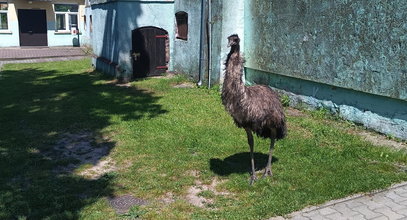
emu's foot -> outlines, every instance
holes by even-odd
[[[256,175],[254,174],[252,174],[250,178],[250,185],[254,185],[253,184],[257,179]]]
[[[264,178],[268,176],[268,177],[272,177],[272,175],[273,175],[270,167],[267,167],[267,169],[266,167],[263,175],[262,178]]]

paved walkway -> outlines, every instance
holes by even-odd
[[[407,220],[407,181],[393,186],[386,190],[379,191],[369,194],[360,194],[338,200],[328,202],[320,206],[310,207],[300,211],[291,214],[285,218],[283,217],[274,217],[269,220],[281,220],[285,219],[300,220],[314,220],[325,219],[330,220],[353,219],[357,220],[359,219],[363,220],[367,219],[378,220],[394,220],[403,219]]]
[[[44,47],[24,47],[22,48],[18,47],[13,48],[0,48],[0,71],[3,64],[12,63],[30,63],[41,62],[60,61],[80,59],[87,57],[87,56],[82,48],[74,47],[50,47],[52,48]]]
[[[51,58],[64,57],[86,56],[83,49],[78,47],[49,47],[51,48],[45,47],[17,47],[13,48],[0,48],[0,61],[12,61],[26,59]]]

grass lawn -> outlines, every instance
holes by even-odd
[[[147,79],[131,83],[130,87],[114,85],[110,79],[90,69],[89,60],[66,62],[6,65],[0,75],[0,219],[130,219],[138,216],[144,219],[265,219],[273,216],[287,214],[305,207],[352,194],[386,187],[394,183],[407,180],[406,166],[407,154],[371,145],[355,134],[359,128],[351,124],[328,116],[322,111],[310,112],[287,109],[289,134],[285,139],[277,142],[273,160],[273,178],[259,180],[249,187],[249,151],[244,130],[236,128],[231,118],[223,109],[218,89],[178,88],[172,86],[186,81],[181,77]],[[118,214],[109,206],[108,198],[128,194],[144,200],[148,203],[140,207],[134,206],[128,214]],[[259,171],[266,164],[269,141],[255,138],[256,161]]]

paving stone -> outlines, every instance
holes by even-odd
[[[406,208],[394,211],[397,213],[406,217],[407,220],[407,206]]]
[[[346,203],[349,208],[351,209],[361,206],[365,205],[358,199],[359,200],[352,200]]]
[[[364,196],[356,196],[345,198],[341,200],[333,201],[323,204],[319,207],[314,207],[306,209],[302,212],[300,211],[292,215],[292,219],[333,219],[337,220],[348,219],[361,219],[390,220],[403,219],[407,220],[407,181],[404,185],[400,184],[386,191],[371,194]]]
[[[310,218],[308,219],[317,220],[326,220],[326,218],[322,215],[319,213],[314,213],[313,215],[307,216],[306,217]]]
[[[401,219],[405,217],[405,216],[399,214],[395,212],[388,208],[379,208],[381,209],[376,209],[373,211],[383,215],[384,216],[388,218],[393,220],[397,219]]]
[[[379,216],[381,217],[374,218],[371,220],[390,220],[388,217],[384,216]]]
[[[381,203],[378,203],[370,199],[368,200],[367,200],[363,203],[371,210],[373,210],[378,208],[382,208],[386,207],[386,205]]]
[[[350,217],[358,214],[358,213],[351,209],[345,204],[347,203],[339,203],[341,204],[337,204],[333,206],[333,208],[342,214],[345,218],[349,218]]]
[[[319,210],[319,212],[320,214],[326,216],[324,215],[334,214],[332,213],[337,213],[337,212],[336,210],[329,207],[326,207]]]
[[[405,208],[405,206],[400,204],[401,203],[396,203],[392,201],[389,201],[388,203],[387,201],[385,205],[390,208],[390,209],[394,211],[399,210]]]
[[[85,55],[82,49],[77,47],[45,47],[43,48],[2,48],[0,51],[0,60],[9,60],[28,59],[43,58],[56,57],[54,58],[62,57],[66,57],[83,56]]]
[[[407,197],[403,197],[397,194],[393,191],[386,193],[385,197],[386,195],[386,197],[391,199],[394,201],[392,202],[397,202],[406,201],[407,199]]]
[[[303,216],[294,216],[296,217],[292,217],[291,220],[310,220],[310,218]]]
[[[400,189],[396,191],[394,192],[401,197],[406,198],[407,198],[407,189],[401,188],[403,189]]]
[[[385,195],[383,194],[380,194],[376,195],[372,197],[372,201],[382,204],[386,204],[391,202],[393,201],[389,198],[385,197]]]
[[[371,219],[377,217],[381,216],[379,215],[381,214],[372,211],[367,207],[369,206],[363,205],[365,206],[360,206],[353,209],[355,211],[361,214],[367,219]]]
[[[344,217],[341,213],[337,212],[326,216],[326,218],[333,220],[346,220],[349,218]]]
[[[361,214],[357,214],[359,215],[352,216],[352,217],[348,219],[357,220],[365,220],[368,218],[365,218],[365,216]]]

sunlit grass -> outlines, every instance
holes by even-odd
[[[55,219],[120,219],[137,216],[147,219],[264,219],[272,216],[287,214],[309,205],[313,205],[352,194],[386,187],[393,183],[407,180],[405,169],[407,158],[405,152],[396,152],[383,147],[376,147],[347,131],[351,124],[327,116],[324,112],[304,112],[297,116],[288,116],[289,136],[278,142],[274,153],[273,178],[259,180],[249,187],[249,156],[245,131],[237,128],[221,104],[219,89],[185,88],[174,88],[173,85],[187,81],[182,75],[171,78],[154,78],[132,82],[130,88],[114,86],[109,78],[89,69],[89,60],[65,62],[9,65],[5,66],[0,79],[0,219],[12,219],[20,216],[30,219],[48,218]],[[107,157],[113,158],[119,168],[95,180],[90,180],[76,174],[60,175],[53,173],[53,168],[71,161],[49,161],[42,154],[59,140],[64,133],[85,131],[107,138],[112,147]],[[147,206],[133,208],[128,215],[118,215],[109,206],[105,197],[128,194],[150,201]],[[192,205],[187,200],[188,189],[198,183],[210,185],[214,179],[220,180],[215,190],[225,193],[217,194],[210,190],[204,190],[197,195],[214,201],[201,209]],[[255,137],[256,161],[259,169],[265,166],[269,142]],[[169,194],[173,196],[171,202],[162,202]],[[79,170],[87,169],[90,164],[80,165]]]

